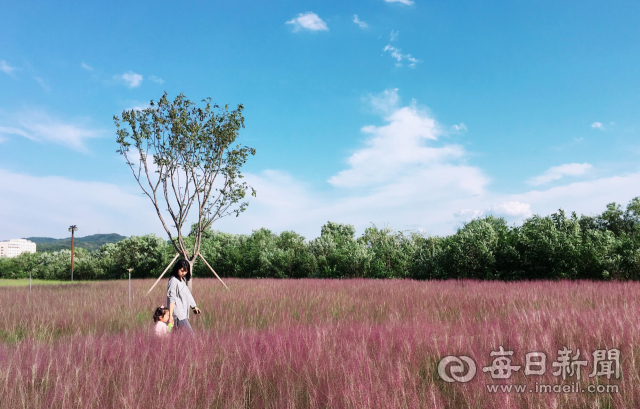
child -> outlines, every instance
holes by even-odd
[[[169,320],[169,308],[162,306],[157,308],[154,314],[153,318],[155,323],[154,330],[156,336],[162,337],[166,337],[170,331],[170,329],[167,324]]]

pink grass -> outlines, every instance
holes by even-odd
[[[142,296],[153,280],[136,281],[132,312],[126,308],[126,282],[108,282],[33,289],[0,288],[0,303],[5,307],[0,320],[3,341],[0,345],[0,407],[52,407],[151,408],[183,407],[356,408],[555,408],[640,407],[638,348],[640,283],[528,282],[513,283],[458,281],[436,282],[353,280],[227,280],[230,293],[213,280],[195,280],[194,295],[205,314],[191,319],[197,335],[193,341],[175,336],[163,343],[150,336],[152,308],[164,302],[162,287],[146,298]],[[582,358],[591,361],[585,371],[590,372],[594,349],[621,349],[623,376],[618,380],[583,377],[582,386],[597,382],[619,385],[619,393],[524,394],[487,392],[486,384],[562,383],[552,375],[551,363],[562,346],[581,349]],[[514,351],[514,365],[524,365],[525,352],[542,351],[548,354],[547,374],[542,377],[526,377],[518,372],[508,381],[493,380],[481,368],[491,364],[490,352],[501,346]],[[437,363],[444,355],[469,355],[478,365],[478,374],[469,384],[447,383],[438,378]]]

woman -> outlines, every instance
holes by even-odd
[[[197,306],[186,283],[191,279],[190,264],[185,260],[179,260],[174,266],[169,280],[167,292],[167,305],[169,305],[169,323],[175,325],[176,330],[180,331],[184,330],[188,333],[193,334],[193,331],[189,323],[189,307],[193,310],[195,314],[199,314],[200,310]]]

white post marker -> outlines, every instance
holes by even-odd
[[[131,308],[131,271],[133,270],[132,268],[128,268],[129,276],[129,308]]]

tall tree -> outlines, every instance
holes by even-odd
[[[164,229],[177,253],[190,263],[193,272],[193,264],[200,253],[202,235],[216,220],[233,214],[237,216],[247,208],[248,202],[243,200],[249,190],[254,197],[256,191],[243,180],[241,169],[249,155],[255,155],[255,149],[235,144],[240,128],[244,128],[243,105],[241,104],[234,110],[211,103],[211,97],[203,100],[204,107],[199,107],[181,93],[171,102],[165,93],[158,102],[151,101],[149,107],[143,110],[124,110],[121,117],[114,116],[117,133],[118,153],[123,155],[142,191],[151,200]],[[188,246],[185,242],[182,230],[194,206],[198,209],[193,246]]]

